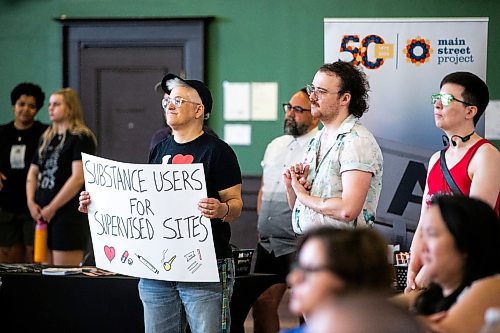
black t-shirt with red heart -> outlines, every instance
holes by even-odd
[[[174,136],[169,136],[154,147],[150,153],[149,160],[149,164],[159,164],[163,163],[164,157],[170,155],[170,157],[165,157],[165,163],[172,164],[179,164],[202,163],[204,167],[207,192],[208,197],[215,198],[220,200],[219,191],[223,190],[242,183],[241,172],[236,155],[230,146],[223,141],[206,133],[204,133],[194,140],[186,143],[178,143],[174,140]],[[229,244],[231,236],[231,232],[229,223],[224,222],[220,219],[211,219],[211,224],[216,256],[218,259],[225,258],[232,258],[232,253]]]

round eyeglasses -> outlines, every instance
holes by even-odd
[[[313,86],[315,85],[310,84],[308,85],[306,85],[306,90],[308,95],[311,96],[313,93],[320,98],[324,96],[322,95],[329,94],[338,94],[343,92],[341,90],[336,92],[329,92],[328,90],[321,88]]]
[[[306,279],[310,276],[316,273],[323,272],[329,272],[334,273],[333,269],[327,266],[323,265],[316,267],[310,267],[304,266],[297,262],[293,262],[290,267],[290,271],[296,271],[302,273],[304,277]]]
[[[289,103],[284,103],[283,105],[282,103],[283,111],[286,113],[292,110],[297,113],[302,113],[306,111],[311,111],[311,109],[306,109],[300,106],[293,106]]]
[[[457,99],[452,95],[451,94],[443,93],[437,93],[432,95],[431,96],[432,104],[434,104],[439,100],[440,100],[443,106],[449,106],[453,100],[463,104],[467,106],[473,106],[473,104]]]
[[[162,108],[165,109],[168,107],[169,103],[171,103],[176,107],[178,108],[181,107],[184,102],[200,105],[200,103],[190,101],[183,98],[179,96],[175,96],[177,97],[169,97],[162,99]]]

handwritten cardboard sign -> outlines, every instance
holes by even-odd
[[[207,196],[203,164],[133,164],[114,161],[82,153],[86,191],[90,192],[91,202],[88,215],[96,263],[97,267],[114,272],[132,276],[161,280],[199,282],[215,282],[219,280],[210,221],[201,215],[197,208],[198,201]]]

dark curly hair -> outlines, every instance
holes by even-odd
[[[24,82],[17,85],[11,92],[10,97],[11,101],[11,105],[14,106],[19,98],[23,95],[32,96],[35,98],[36,104],[36,110],[40,110],[43,106],[45,98],[45,95],[41,88],[36,84]]]
[[[366,112],[368,111],[368,100],[369,98],[368,93],[370,88],[366,76],[366,74],[350,63],[341,61],[336,61],[338,62],[328,63],[323,65],[319,68],[318,72],[332,73],[338,76],[341,80],[341,84],[339,93],[350,93],[351,97],[348,109],[349,113],[359,118]]]

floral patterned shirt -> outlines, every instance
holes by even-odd
[[[368,172],[372,174],[369,190],[361,212],[355,220],[349,222],[341,221],[315,211],[296,200],[292,217],[293,230],[298,234],[302,234],[312,227],[323,225],[329,225],[339,228],[354,228],[358,226],[369,226],[375,221],[375,214],[382,187],[383,158],[381,150],[374,137],[365,127],[361,125],[358,118],[350,115],[342,123],[337,132],[335,141],[320,161],[319,156],[321,139],[324,129],[320,131],[310,143],[306,153],[304,162],[310,166],[307,178],[312,185],[310,195],[324,198],[341,197],[343,192],[342,181],[342,173],[346,171],[357,170]]]

